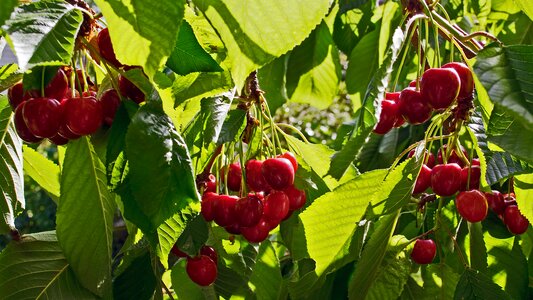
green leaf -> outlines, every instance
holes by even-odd
[[[0,190],[2,194],[0,202],[0,213],[4,217],[0,219],[0,233],[6,233],[12,230],[16,230],[15,225],[15,217],[25,206],[24,189],[22,141],[18,136],[16,132],[13,120],[13,112],[5,96],[0,95],[0,155],[2,158],[0,162]]]
[[[124,64],[129,65],[142,66],[147,75],[152,78],[163,64],[167,61],[176,44],[180,23],[184,14],[185,0],[133,0],[126,2],[121,1],[95,0],[95,2],[101,10],[107,22],[114,50],[119,61]]]
[[[256,295],[258,300],[265,299],[279,299],[282,282],[282,277],[278,258],[274,248],[269,241],[264,241],[259,247],[254,268],[251,276],[249,280],[248,285],[254,294]]]
[[[365,299],[374,299],[378,300],[383,299],[397,299],[401,294],[411,272],[411,261],[403,252],[396,257],[384,260],[376,275],[376,279],[371,286]]]
[[[57,199],[60,195],[60,182],[59,184],[60,171],[59,166],[36,151],[25,145],[23,146],[24,160],[24,172],[39,184],[44,189],[54,197],[52,198],[57,204]]]
[[[308,208],[299,215],[302,222],[305,233],[307,250],[309,255],[316,263],[315,273],[319,276],[334,262],[335,255],[339,252],[351,237],[357,225],[364,213],[370,202],[370,196],[379,189],[379,185],[386,174],[386,170],[375,170],[363,174],[316,199]],[[335,227],[335,231],[330,229]],[[357,193],[353,193],[356,189]],[[332,218],[333,214],[336,218]]]
[[[18,66],[16,64],[12,63],[0,67],[0,92],[1,92],[7,89],[15,84],[22,79],[23,74],[19,72]]]
[[[19,3],[19,1],[17,0],[5,0],[0,2],[0,26],[1,28],[8,19],[9,19],[11,14],[15,9]]]
[[[461,276],[456,288],[455,292],[454,299],[458,300],[461,299],[484,299],[488,300],[493,299],[512,299],[508,294],[501,290],[501,287],[496,284],[489,278],[478,271],[471,269],[467,269]]]
[[[227,115],[230,109],[233,98],[233,93],[230,92],[214,98],[203,99],[201,103],[201,116],[199,117],[205,121],[202,132],[204,147],[213,142],[217,142]]]
[[[222,144],[237,141],[244,129],[246,125],[246,115],[247,115],[246,111],[240,109],[236,109],[228,112],[228,116],[224,122],[220,131],[218,138],[217,144]]]
[[[469,234],[468,236],[470,252],[469,254],[470,260],[470,266],[478,271],[485,272],[487,268],[487,250],[485,246],[485,242],[483,238],[482,225],[480,222],[472,223],[468,222],[468,226]]]
[[[212,96],[216,95],[227,90],[231,84],[231,79],[229,73],[225,72],[209,73],[197,73],[191,73],[184,76],[177,75],[172,87],[172,94],[174,98],[174,106],[176,107],[189,99],[192,101],[196,101]]]
[[[348,59],[348,67],[346,71],[346,86],[348,93],[355,94],[356,99],[353,100],[357,103],[360,103],[373,76],[373,75],[379,66],[378,56],[380,55],[376,49],[379,43],[379,30],[373,30],[373,31],[363,36],[352,51]]]
[[[152,263],[150,253],[149,251],[143,251],[131,261],[129,265],[113,280],[113,294],[115,299],[151,299],[155,291],[157,279],[152,268]]]
[[[533,206],[530,199],[533,199],[533,173],[528,174],[518,175],[514,177],[514,188],[516,196],[516,200],[521,213],[529,220],[530,224],[533,224]]]
[[[533,130],[533,83],[530,82],[533,75],[533,46],[525,45],[516,45],[501,48],[493,46],[487,47],[479,53],[474,67],[474,71],[485,88],[488,92],[490,99],[511,116],[522,124],[522,126],[529,130]]]
[[[382,217],[379,221],[375,230],[371,236],[368,242],[365,246],[358,262],[354,273],[350,282],[348,291],[349,295],[349,299],[364,299],[369,292],[371,287],[375,282],[381,264],[396,226],[397,221],[400,214],[400,210],[396,210],[398,212]]]
[[[338,51],[334,45],[332,36],[326,23],[323,21],[310,35],[303,43],[291,51],[287,64],[286,83],[287,93],[291,102],[306,103],[321,109],[327,108],[333,101],[337,93],[338,85],[341,75],[341,68]]]
[[[126,137],[126,155],[129,160],[129,184],[133,197],[130,201],[134,201],[139,213],[149,220],[149,224],[135,224],[146,232],[153,232],[166,220],[190,204],[198,201],[198,194],[196,190],[195,180],[188,151],[182,138],[176,131],[170,119],[164,113],[160,103],[152,100],[140,108],[131,121]],[[125,204],[126,210],[129,207]]]
[[[22,78],[24,90],[41,90],[43,86],[46,86],[54,77],[57,74],[58,66],[35,66],[23,74],[23,78]]]
[[[533,3],[527,0],[514,0],[514,1],[527,16],[532,20],[533,20]]]
[[[221,72],[223,70],[218,64],[201,46],[195,36],[191,25],[186,21],[182,21],[179,30],[177,41],[175,47],[166,63],[169,68],[178,74],[183,75],[194,72]]]
[[[37,65],[70,65],[75,43],[75,39],[83,19],[83,15],[81,11],[68,3],[55,1],[39,1],[23,5],[17,8],[13,14],[13,18],[6,22],[6,31],[11,39],[20,69],[25,71]]]
[[[247,76],[253,71],[285,53],[302,42],[321,21],[328,11],[331,2],[326,0],[315,1],[295,0],[291,1],[277,0],[269,0],[253,1],[243,6],[240,2],[225,0],[217,1],[197,0],[193,2],[205,15],[216,30],[227,48],[231,66],[230,69],[233,80],[240,91]]]
[[[63,254],[59,245],[54,231],[44,232],[24,235],[20,242],[12,242],[0,253],[0,264],[2,267],[2,272],[0,272],[0,298],[7,300],[32,299],[97,299],[97,297],[81,286]]]
[[[417,274],[413,274],[409,279],[407,284],[404,289],[401,299],[423,300],[446,299],[452,299],[454,295],[454,292],[460,277],[451,267],[443,263],[438,264],[431,264],[427,266],[427,272],[422,272],[423,286],[420,286],[413,278]]]
[[[202,215],[198,214],[189,222],[182,232],[177,241],[177,244],[181,250],[194,257],[199,251],[201,247],[205,245],[208,238],[208,226],[205,220]]]
[[[265,93],[265,97],[269,106],[271,113],[275,114],[276,110],[282,106],[288,99],[285,84],[285,74],[287,70],[286,61],[289,55],[283,55],[280,57],[275,59],[271,62],[259,69],[257,74],[260,87]]]
[[[110,294],[111,282],[111,272],[113,236],[113,222],[116,206],[114,199],[107,189],[105,169],[103,164],[97,156],[92,145],[87,137],[83,137],[75,141],[71,141],[68,145],[63,166],[61,178],[61,194],[57,212],[57,234],[59,242],[72,268],[83,285],[97,295],[102,296]]]

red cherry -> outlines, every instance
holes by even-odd
[[[266,181],[263,176],[261,169],[264,161],[252,159],[247,162],[245,167],[246,173],[246,182],[248,186],[252,191],[259,192],[270,192],[271,188]]]
[[[486,192],[485,195],[486,196],[488,203],[489,207],[498,215],[504,214],[503,213],[506,207],[504,201],[504,199],[503,194],[498,191],[494,190],[490,193]]]
[[[444,109],[450,106],[458,96],[460,88],[460,77],[454,69],[450,68],[433,68],[425,71],[421,78],[420,89],[423,96],[434,109]]]
[[[61,103],[62,117],[60,126],[58,132],[59,135],[67,139],[72,140],[76,139],[80,137],[80,135],[74,133],[67,127],[65,115],[65,108],[67,104],[68,101],[70,101],[70,98],[66,98],[61,101]]]
[[[214,204],[219,195],[213,192],[206,192],[202,195],[201,208],[201,213],[205,220],[209,222],[210,221],[214,220],[215,217]]]
[[[278,190],[282,190],[287,187],[293,184],[294,180],[294,169],[291,163],[288,159],[284,158],[271,158],[266,160],[265,160],[261,168],[261,172],[267,183],[274,189]]]
[[[506,207],[504,212],[504,216],[503,220],[507,227],[510,232],[516,235],[525,233],[529,226],[529,221],[521,213],[516,205],[510,205]]]
[[[103,120],[102,108],[99,102],[93,97],[82,97],[80,98],[73,98],[67,101],[64,110],[65,122],[68,128],[74,133],[80,135],[89,135],[97,131],[101,127]]]
[[[20,104],[23,102],[28,100],[31,96],[29,92],[24,92],[23,90],[23,86],[22,82],[20,82],[16,84],[9,88],[8,93],[8,101],[14,111],[18,106]]]
[[[76,70],[75,87],[76,87],[75,90],[78,91],[84,91],[85,89],[85,83],[83,80],[83,74],[82,70]],[[93,82],[91,81],[90,76],[86,75],[85,77],[85,81],[87,82],[89,88],[95,88],[95,86]],[[67,74],[67,76],[70,76],[70,74]],[[96,92],[95,95],[93,96],[96,96]]]
[[[237,221],[240,226],[244,227],[248,227],[255,226],[260,220],[263,214],[263,203],[260,197],[256,196],[252,194],[238,200],[236,206],[236,215],[238,219]]]
[[[203,246],[202,246],[200,250],[200,254],[203,255],[207,256],[212,259],[212,260],[216,265],[218,262],[218,256],[216,251],[213,247],[205,245]]]
[[[417,239],[411,253],[411,257],[413,261],[419,264],[428,264],[432,262],[435,256],[436,252],[436,246],[433,240],[429,239],[427,240]]]
[[[229,165],[229,167],[227,177],[227,185],[229,190],[234,191],[240,191],[242,176],[242,170],[240,164],[241,163],[233,163]],[[226,176],[225,172],[226,172],[225,166],[221,171],[222,176]]]
[[[69,141],[69,139],[62,137],[59,133],[52,137],[48,139],[54,144],[57,145],[64,145],[68,143]]]
[[[480,162],[479,158],[473,158],[471,162],[472,166],[480,166]]]
[[[289,212],[282,220],[276,219],[265,219],[269,227],[269,231],[271,231],[275,229],[281,222],[283,220],[287,219],[289,215],[293,214],[289,211]]]
[[[478,190],[472,190],[460,192],[457,196],[455,200],[456,209],[463,218],[469,222],[473,223],[481,221],[487,216],[488,208],[488,204],[484,194]]]
[[[44,97],[42,98],[32,98],[25,102],[22,114],[23,114],[24,120],[28,128],[36,137],[47,138],[54,137],[57,133],[60,125],[61,117],[61,113],[60,103],[54,99]]]
[[[463,63],[455,62],[451,62],[442,66],[442,68],[451,68],[456,71],[460,78],[460,89],[458,97],[459,100],[466,99],[472,99],[473,95],[474,86],[474,82],[471,70]]]
[[[208,286],[215,282],[217,275],[217,267],[215,262],[209,257],[205,255],[200,255],[200,256],[192,258],[187,259],[186,271],[190,279],[197,284],[201,286]]]
[[[462,168],[461,173],[461,185],[460,190],[463,191],[475,189],[475,190],[479,190],[480,184],[481,172],[481,168],[478,166],[473,166],[472,164],[471,168],[466,167]],[[469,172],[470,174],[470,179],[469,186],[467,189],[468,178]]]
[[[109,126],[111,126],[113,122],[116,112],[120,105],[120,98],[116,90],[112,89],[105,91],[102,95],[100,99],[101,106],[102,106],[104,122]]]
[[[394,126],[397,120],[398,114],[399,105],[395,102],[390,100],[382,100],[381,105],[381,111],[378,123],[376,125],[373,131],[378,134],[385,134],[391,130]]]
[[[282,191],[287,195],[287,196],[289,200],[289,211],[292,211],[297,210],[301,208],[305,205],[306,201],[306,195],[305,191],[296,189],[293,184]]]
[[[239,198],[235,196],[225,195],[220,195],[214,199],[213,207],[214,209],[214,219],[215,223],[222,227],[227,226],[231,224],[236,223],[236,203]]]
[[[414,80],[413,80],[409,83],[408,87],[411,87],[416,88],[416,81],[417,83],[416,79]]]
[[[400,93],[401,92],[386,92],[385,95],[385,99],[388,100],[397,101],[395,102],[399,101]]]
[[[426,164],[429,168],[433,168],[435,165],[435,158],[434,154],[425,150],[426,156],[424,159],[424,164]],[[408,157],[409,158],[413,157],[415,153],[415,149],[414,149],[409,152]]]
[[[292,152],[288,151],[286,152],[282,154],[277,156],[279,158],[284,158],[288,159],[291,163],[294,169],[295,174],[298,169],[298,163],[296,157]]]
[[[121,75],[120,75],[118,80],[120,93],[122,96],[130,99],[138,104],[139,104],[145,101],[145,94],[133,83],[125,77]]]
[[[447,160],[448,163],[457,163],[460,167],[465,167],[465,163],[463,161],[458,155],[456,151],[456,149],[452,149],[450,155]],[[437,159],[438,163],[442,164],[444,163],[443,158],[443,152],[446,153],[448,145],[444,145],[438,152],[437,155]],[[468,154],[465,149],[461,146],[461,150],[466,158],[469,158]]]
[[[443,196],[450,196],[454,194],[459,190],[461,182],[461,168],[458,164],[452,163],[450,164],[439,164],[435,166],[432,170],[431,175],[431,186],[436,195]]]
[[[515,193],[511,192],[512,193],[504,194],[503,195],[504,203],[506,207],[510,205],[517,205],[516,200],[516,198]]]
[[[100,54],[103,58],[117,68],[122,66],[122,64],[117,59],[112,45],[111,40],[108,29],[107,27],[99,32],[97,41]]]
[[[268,236],[270,229],[270,225],[268,221],[264,219],[261,219],[255,226],[251,227],[246,227],[241,229],[241,232],[245,239],[252,243],[259,243],[265,240]]]
[[[413,192],[413,195],[419,194],[423,192],[428,188],[430,187],[431,183],[431,175],[432,169],[427,166],[427,165],[423,164],[419,174],[416,180]]]
[[[403,90],[400,95],[399,106],[399,111],[402,116],[411,124],[420,124],[425,122],[431,118],[432,109],[420,92],[415,89],[410,87]]]
[[[236,235],[241,234],[241,228],[239,224],[238,223],[234,223],[224,227],[225,229],[228,233]]]
[[[15,109],[14,122],[15,128],[17,132],[17,133],[22,140],[28,143],[37,143],[43,140],[41,139],[43,138],[39,138],[34,135],[31,132],[28,128],[23,118],[23,110],[26,103],[27,102],[23,102]]]
[[[60,67],[57,72],[50,82],[47,85],[44,89],[44,95],[48,98],[58,99],[58,100],[62,99],[66,96],[69,89],[68,84],[68,80],[66,74]],[[33,90],[33,91],[28,92],[35,98],[41,97],[41,92],[37,90]]]
[[[186,253],[180,250],[176,244],[175,243],[171,249],[171,253],[172,253],[178,257],[183,258],[188,257],[190,256]]]
[[[263,212],[265,218],[273,220],[281,220],[286,217],[289,211],[290,206],[290,202],[288,196],[284,192],[280,191],[272,191],[266,198],[264,203]]]
[[[402,116],[399,111],[399,100],[400,92],[386,92],[385,95],[385,100],[391,100],[397,103],[397,108],[398,106],[396,120],[394,126],[396,128],[397,128],[401,126],[405,123],[405,120]]]
[[[208,180],[206,182],[206,187],[205,192],[216,192],[216,178],[213,174],[209,174],[208,176]]]

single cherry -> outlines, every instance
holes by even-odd
[[[529,226],[529,221],[523,216],[519,210],[517,205],[510,205],[505,208],[503,219],[507,227],[510,232],[516,235],[522,234],[526,232]]]
[[[120,75],[118,81],[120,94],[124,97],[128,98],[139,104],[145,101],[145,95],[134,83],[129,80],[124,76]],[[131,69],[136,67],[131,67],[127,69]]]
[[[201,213],[205,220],[209,222],[210,221],[214,220],[215,216],[215,212],[214,207],[215,199],[219,197],[219,195],[213,192],[206,192],[202,195],[201,208]]]
[[[171,249],[171,253],[172,253],[178,257],[180,258],[184,258],[189,257],[189,255],[181,250],[180,250],[176,244],[175,243]]]
[[[391,100],[396,102],[399,101],[400,93],[401,92],[385,92],[385,99],[387,100]]]
[[[435,165],[435,155],[427,150],[425,150],[424,164],[426,164],[429,168],[433,168]],[[408,158],[409,158],[413,157],[415,153],[415,148],[408,153]]]
[[[39,138],[34,135],[31,132],[28,128],[23,118],[23,110],[26,103],[27,102],[23,102],[15,109],[14,122],[15,128],[17,132],[17,133],[22,140],[28,143],[37,143],[43,140],[41,139],[43,138]]]
[[[99,32],[97,41],[99,50],[101,56],[110,63],[117,68],[122,66],[122,64],[117,59],[112,45],[111,40],[108,29],[107,27]]]
[[[422,95],[434,109],[444,109],[450,106],[458,96],[460,88],[460,77],[454,69],[450,68],[433,68],[425,71],[421,77],[420,88]]]
[[[398,110],[399,106],[395,101],[387,100],[381,100],[381,110],[378,122],[374,128],[373,131],[378,134],[385,134],[391,130],[394,126],[397,120],[399,114]]]
[[[241,234],[241,227],[238,223],[234,223],[224,227],[227,232],[234,235],[238,235]]]
[[[447,160],[447,163],[457,163],[460,167],[465,167],[465,163],[463,161],[459,156],[456,151],[456,149],[452,149],[450,155]],[[437,159],[438,163],[443,164],[444,162],[443,157],[443,153],[446,153],[448,145],[444,145],[441,149],[438,150],[437,155]],[[461,145],[461,150],[466,158],[468,158],[469,157],[467,152]]]
[[[460,80],[460,90],[458,96],[459,100],[465,99],[469,99],[473,98],[474,82],[471,70],[464,63],[456,62],[451,62],[442,66],[442,68],[451,68],[455,70],[459,76]]]
[[[286,217],[289,211],[290,206],[290,202],[288,196],[284,192],[275,190],[271,192],[265,199],[263,210],[264,217],[268,219],[275,220],[281,220]]]
[[[431,175],[431,186],[436,195],[443,196],[450,196],[454,194],[459,190],[461,182],[461,167],[455,163],[449,164],[439,164],[435,166],[432,170]]]
[[[489,207],[498,215],[504,214],[503,213],[505,209],[507,207],[505,206],[503,194],[496,190],[491,191],[493,192],[486,192],[485,195],[487,199]]]
[[[416,180],[413,192],[413,196],[421,193],[431,186],[431,175],[432,169],[427,166],[427,165],[423,164],[419,174]]]
[[[287,187],[294,183],[294,169],[291,163],[288,159],[284,158],[272,158],[265,160],[261,168],[261,172],[267,183],[274,189],[278,190],[282,190]]]
[[[400,92],[386,92],[385,95],[385,100],[391,100],[395,102],[396,102],[398,108],[396,114],[396,120],[394,126],[396,128],[400,127],[401,126],[405,123],[405,120],[399,111],[399,102]]]
[[[18,106],[18,105],[27,100],[31,97],[29,93],[23,91],[23,86],[22,82],[20,82],[16,84],[9,88],[8,93],[8,101],[14,111]]]
[[[220,195],[214,199],[213,207],[214,211],[214,219],[215,223],[222,227],[227,226],[231,224],[236,223],[236,203],[239,198],[235,196],[225,195]]]
[[[213,247],[205,245],[203,246],[202,246],[200,250],[200,254],[203,255],[207,256],[212,259],[215,264],[219,263],[218,262],[218,256],[216,251]]]
[[[269,222],[265,219],[261,219],[255,226],[251,227],[249,227],[241,228],[241,232],[245,239],[253,243],[259,243],[265,240],[268,236],[270,230],[270,226]]]
[[[120,105],[120,98],[116,90],[111,89],[104,92],[100,98],[100,102],[102,107],[103,115],[103,119],[105,123],[109,126],[111,126],[113,122],[116,112]]]
[[[436,245],[432,239],[422,240],[424,239],[417,239],[411,253],[411,257],[413,261],[419,264],[428,264],[432,262],[436,254]]]
[[[60,125],[62,112],[60,107],[60,103],[55,99],[44,97],[40,98],[30,98],[25,104],[22,112],[25,122],[29,129],[36,137],[45,138],[49,138],[55,136],[57,133]]]
[[[60,145],[64,145],[68,143],[69,141],[69,139],[62,137],[59,133],[54,136],[48,139],[52,142],[52,143],[59,146]]]
[[[277,156],[277,158],[284,158],[288,159],[291,163],[294,169],[294,173],[295,171],[295,174],[298,169],[298,163],[296,157],[292,152],[288,151],[282,154]]]
[[[506,207],[510,205],[517,205],[516,200],[516,196],[514,192],[509,193],[503,194],[504,203]]]
[[[462,191],[471,190],[473,189],[478,190],[480,186],[481,170],[480,166],[476,166],[472,165],[471,168],[467,167],[462,168],[461,175],[461,185],[460,190]],[[469,185],[467,188],[469,172],[470,174],[470,180]]]
[[[488,205],[487,200],[484,194],[478,190],[472,190],[460,192],[457,196],[455,200],[456,209],[463,218],[469,222],[473,223],[481,221],[487,216],[488,209]]]
[[[226,182],[229,190],[234,191],[240,191],[242,176],[242,171],[241,167],[239,163],[233,163],[229,165],[227,177],[227,182]],[[226,176],[226,170],[224,167],[221,171],[222,176]]]
[[[252,191],[259,192],[268,192],[272,189],[266,181],[261,171],[262,166],[264,161],[252,159],[247,162],[245,167],[246,173],[246,182],[248,186]]]
[[[68,80],[66,74],[60,67],[54,76],[44,89],[44,94],[47,98],[51,98],[59,100],[63,99],[66,96],[69,89],[68,84]],[[32,97],[36,98],[41,97],[41,92],[37,90],[28,91]]]
[[[263,214],[263,203],[260,197],[252,194],[251,194],[246,197],[244,197],[238,200],[236,206],[236,212],[237,220],[238,224],[242,227],[248,227],[255,226],[260,220]]]
[[[430,119],[432,111],[431,107],[421,93],[414,88],[410,87],[403,89],[400,95],[399,106],[399,111],[401,115],[405,118],[405,120],[411,124],[420,124],[425,122]]]
[[[60,126],[58,130],[58,134],[64,138],[71,140],[77,139],[77,138],[81,137],[81,136],[72,132],[67,126],[66,121],[65,108],[67,104],[67,102],[71,100],[71,98],[64,98],[61,102],[60,106],[61,106],[62,115],[61,122]]]
[[[187,259],[186,271],[190,279],[197,284],[201,286],[208,286],[215,282],[217,275],[217,266],[215,262],[209,257],[205,255],[201,255],[196,257],[190,258]]]
[[[283,191],[287,196],[289,199],[289,211],[292,211],[297,210],[301,208],[305,205],[306,201],[306,195],[305,191],[296,188],[292,185],[283,190]]]
[[[205,192],[216,192],[216,187],[217,183],[216,178],[213,174],[209,174],[206,183],[206,187]]]
[[[64,110],[65,123],[72,132],[79,135],[89,135],[97,131],[101,127],[103,120],[103,116],[102,107],[95,97],[85,97],[83,96],[79,98],[72,98],[67,101]]]

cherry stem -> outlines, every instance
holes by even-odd
[[[309,144],[310,143],[302,132],[295,127],[289,124],[283,123],[277,123],[275,124],[279,127],[277,129],[280,130],[281,133],[285,135],[287,135],[284,131],[279,128],[280,127],[283,127],[288,128],[292,130],[301,137],[303,141],[307,144]]]
[[[456,250],[461,261],[465,268],[468,268],[469,266],[469,265],[466,259],[463,254],[459,244],[457,242],[456,238],[454,237],[446,226],[447,225],[443,225],[442,227],[446,232],[451,239],[454,244]],[[462,220],[462,217],[461,220],[459,224],[458,225],[458,229],[461,224]]]
[[[220,154],[222,152],[223,144],[221,144],[216,147],[213,153],[213,154],[209,160],[200,176],[204,176],[206,177],[211,173],[212,167],[217,158]]]
[[[169,289],[166,285],[162,279],[160,280],[162,281],[160,281],[164,290],[165,290],[165,292],[169,297],[172,300],[174,300],[174,298],[171,291]]]
[[[427,231],[409,240],[409,243],[415,242],[418,239],[423,238],[430,234],[434,233],[434,229],[431,229]]]

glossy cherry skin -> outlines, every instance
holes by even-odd
[[[212,259],[215,264],[219,263],[218,262],[218,255],[216,251],[213,247],[205,245],[203,246],[202,246],[200,250],[200,254],[203,255],[207,256]]]
[[[39,138],[34,135],[31,132],[28,128],[23,118],[23,110],[26,103],[26,102],[19,104],[19,106],[15,109],[14,122],[15,128],[17,132],[17,133],[22,140],[28,143],[37,143],[42,141],[42,138]]]
[[[503,219],[509,231],[514,234],[517,235],[525,233],[527,230],[529,225],[529,221],[523,216],[516,205],[510,205],[506,207],[504,212]]]
[[[386,100],[399,101],[400,93],[401,92],[385,92],[385,98]]]
[[[429,239],[428,240],[416,239],[413,249],[411,253],[411,257],[413,261],[419,264],[428,264],[432,262],[436,254],[436,246],[433,240]]]
[[[463,161],[459,156],[456,151],[456,149],[452,149],[450,155],[447,160],[447,163],[457,163],[460,167],[465,167],[465,163]],[[443,152],[446,153],[448,145],[444,145],[438,152],[437,155],[437,159],[438,163],[442,164],[444,163],[443,156]],[[465,149],[461,146],[461,150],[466,158],[469,158],[468,154]]]
[[[200,256],[187,259],[186,271],[190,279],[197,284],[201,286],[208,286],[215,282],[217,275],[217,266],[215,262],[209,257],[205,255],[200,255]]]
[[[60,106],[61,106],[62,115],[61,122],[60,126],[58,130],[58,134],[62,137],[71,140],[77,139],[77,138],[81,137],[81,136],[72,132],[67,126],[66,121],[65,108],[67,104],[71,99],[69,98],[64,98],[61,102]]]
[[[215,216],[215,210],[214,206],[215,200],[219,195],[213,192],[206,192],[202,195],[201,208],[201,213],[205,220],[209,222],[210,221],[214,220]]]
[[[458,164],[453,163],[449,164],[439,164],[435,166],[432,170],[431,175],[431,186],[435,194],[442,196],[450,196],[454,194],[459,190],[461,182],[461,168]]]
[[[264,161],[252,159],[247,162],[245,167],[246,173],[246,182],[248,186],[252,191],[259,192],[268,192],[272,189],[266,181],[263,176],[261,169]]]
[[[63,137],[58,133],[53,137],[49,138],[50,142],[51,142],[56,145],[64,145],[68,143],[69,141],[69,139]]]
[[[227,177],[227,183],[226,181],[229,190],[234,191],[239,191],[241,186],[242,175],[242,171],[241,167],[239,163],[233,163],[229,165],[229,167]],[[225,172],[226,170],[224,167],[221,171],[222,176],[226,176]]]
[[[420,89],[423,96],[434,109],[444,109],[450,106],[458,96],[460,88],[460,77],[454,69],[450,68],[433,68],[425,71],[421,78]]]
[[[206,187],[205,192],[216,192],[216,188],[217,184],[216,178],[213,174],[209,174],[206,183]]]
[[[82,97],[78,98],[73,98],[67,101],[66,103],[64,112],[65,122],[68,128],[74,133],[80,135],[89,135],[97,131],[101,126],[103,122],[103,116],[102,107],[98,101],[93,97]]]
[[[218,197],[214,198],[214,202],[213,206],[214,210],[214,219],[215,223],[222,227],[230,225],[236,222],[236,203],[239,198],[235,196],[225,195],[219,195]]]
[[[16,84],[9,88],[8,93],[8,101],[14,111],[18,106],[18,105],[27,100],[31,98],[30,93],[26,92],[23,91],[23,86],[22,82],[20,82]]]
[[[277,156],[279,158],[284,158],[288,159],[291,163],[294,169],[294,173],[295,171],[295,174],[298,169],[298,163],[296,157],[292,152],[288,151],[282,154]]]
[[[374,128],[373,131],[378,134],[385,134],[391,130],[394,126],[397,120],[399,113],[399,106],[396,102],[389,100],[381,100],[381,110],[378,122]]]
[[[478,190],[480,186],[481,170],[480,166],[476,166],[472,165],[471,168],[466,167],[462,168],[461,175],[461,185],[460,190],[462,191],[471,190],[473,189]],[[467,187],[469,172],[470,174],[470,179],[469,186]]]
[[[289,199],[289,211],[292,211],[297,210],[301,208],[305,205],[306,201],[306,195],[305,191],[296,188],[292,185],[283,190],[283,191],[287,196]]]
[[[145,101],[145,95],[138,87],[125,77],[121,75],[120,75],[118,80],[120,93],[122,96],[130,99],[139,104]]]
[[[421,193],[431,186],[431,175],[432,169],[427,166],[427,165],[423,164],[419,174],[416,180],[413,192],[414,196]]]
[[[236,207],[237,223],[242,227],[248,227],[255,226],[260,220],[263,214],[263,203],[260,197],[253,195],[249,195],[242,198],[237,201]]]
[[[503,194],[504,203],[506,207],[510,205],[517,205],[516,200],[516,196],[514,192],[509,193]]]
[[[171,253],[172,253],[178,257],[183,258],[188,257],[190,256],[186,253],[180,250],[176,244],[175,243],[171,249]]]
[[[100,54],[103,58],[116,67],[121,67],[122,65],[117,59],[112,45],[111,40],[108,29],[106,28],[99,32],[97,41]]]
[[[263,210],[264,217],[268,219],[275,220],[281,220],[286,217],[289,211],[290,206],[290,202],[288,196],[284,192],[280,191],[272,191],[265,199]]]
[[[274,189],[278,190],[282,190],[294,183],[294,169],[291,163],[288,159],[284,158],[271,158],[266,160],[265,160],[261,168],[261,172],[267,183]]]
[[[44,89],[44,95],[49,98],[58,99],[58,100],[62,99],[66,96],[69,89],[68,84],[68,80],[66,74],[60,67],[54,76]],[[32,97],[36,98],[41,97],[41,91],[37,90],[28,91]]]
[[[421,93],[413,88],[406,88],[400,93],[399,108],[399,112],[407,122],[414,125],[423,123],[430,119],[432,111],[431,107]]]
[[[465,99],[469,99],[473,98],[474,82],[471,70],[464,63],[456,62],[451,62],[442,66],[442,68],[451,68],[455,70],[459,76],[460,80],[460,90],[458,96],[459,100]]]
[[[265,240],[268,236],[270,230],[270,226],[269,222],[265,219],[263,217],[255,226],[251,227],[241,228],[241,232],[245,239],[252,243],[259,243]]]
[[[385,100],[390,100],[395,102],[396,104],[397,102],[397,108],[398,106],[396,120],[394,126],[396,128],[401,126],[405,123],[405,119],[402,116],[399,111],[399,102],[400,92],[386,92],[385,95]]]
[[[57,134],[60,124],[62,111],[60,107],[60,103],[55,99],[43,97],[44,98],[31,98],[25,103],[22,114],[23,114],[24,120],[30,132],[37,137],[44,138],[49,138],[54,136]]]
[[[116,90],[112,89],[105,91],[102,95],[100,99],[101,107],[102,105],[103,117],[104,123],[111,127],[116,113],[120,105],[120,98]]]
[[[463,218],[469,222],[473,223],[481,221],[487,216],[488,210],[488,205],[487,200],[484,194],[478,190],[472,190],[460,192],[457,196],[455,200],[456,209]]]
[[[505,210],[506,206],[504,202],[504,199],[503,194],[498,191],[494,190],[491,192],[486,192],[485,195],[487,199],[489,207],[498,215],[502,215]]]
[[[435,165],[435,158],[434,154],[425,150],[426,156],[424,159],[424,164],[426,164],[429,168],[433,168]],[[408,153],[408,158],[409,158],[413,157],[415,153],[415,148]]]
[[[224,227],[227,232],[231,234],[237,235],[241,234],[241,227],[238,223],[234,223]]]

